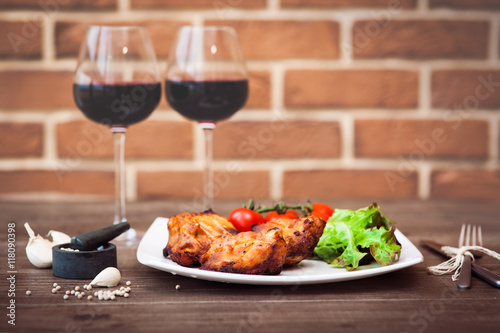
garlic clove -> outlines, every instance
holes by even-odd
[[[121,277],[121,273],[120,272],[117,268],[113,267],[107,267],[98,274],[92,281],[89,285],[92,286],[108,287],[112,287],[117,286],[120,281]]]
[[[66,243],[70,243],[71,241],[71,237],[65,233],[53,230],[50,230],[47,235],[52,237],[52,240],[53,246]]]
[[[48,268],[52,266],[52,249],[53,243],[39,235],[36,235],[27,222],[24,225],[27,231],[30,238],[26,247],[26,253],[29,261],[35,266],[39,268]]]

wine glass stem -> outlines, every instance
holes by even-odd
[[[213,130],[215,126],[214,124],[201,124],[202,130],[203,128],[205,146],[204,173],[204,191],[206,195],[207,201],[208,209],[214,209],[214,203],[213,199],[214,195],[214,184],[213,161]]]
[[[125,182],[124,157],[124,151],[125,137],[126,127],[113,127],[112,130],[114,142],[114,156],[115,178],[115,211],[114,222],[115,224],[120,222],[127,221],[126,217]]]

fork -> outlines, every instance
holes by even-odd
[[[468,223],[467,225],[463,224],[461,230],[459,240],[459,247],[466,246],[473,246],[477,245],[482,246],[482,235],[481,226],[472,226]],[[458,288],[463,289],[467,289],[471,287],[471,269],[472,259],[470,255],[465,255],[463,263],[460,272],[459,278],[457,284]]]

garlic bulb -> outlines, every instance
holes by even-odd
[[[71,237],[65,233],[53,230],[50,230],[47,235],[52,237],[52,242],[53,246],[66,243],[70,243],[71,239]]]
[[[24,225],[30,237],[28,243],[26,247],[26,253],[29,261],[35,266],[39,268],[47,268],[52,266],[52,249],[53,243],[39,235],[36,235],[27,222]]]
[[[108,287],[112,287],[117,286],[120,281],[121,277],[121,273],[120,272],[117,268],[113,267],[107,267],[98,274],[92,281],[89,285],[92,286]]]

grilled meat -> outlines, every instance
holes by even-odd
[[[225,234],[214,240],[209,250],[201,257],[200,261],[202,264],[201,268],[205,270],[234,273],[249,274],[276,275],[281,272],[286,257],[287,249],[287,245],[282,235],[282,231],[278,228],[271,228],[263,232],[242,232],[236,235]]]
[[[165,257],[169,256],[172,260],[180,265],[190,267],[195,267],[200,265],[200,257],[207,252],[214,240],[224,235],[233,235],[239,233],[226,218],[211,212],[199,214],[195,213],[182,213],[170,218],[168,222],[169,239],[167,244],[163,251]]]
[[[280,228],[283,232],[283,236],[287,244],[287,254],[284,266],[291,266],[296,264],[305,259],[309,258],[312,254],[323,232],[326,222],[320,218],[315,216],[309,216],[298,219],[279,219],[262,224],[252,226],[252,231],[263,233],[274,228]]]

